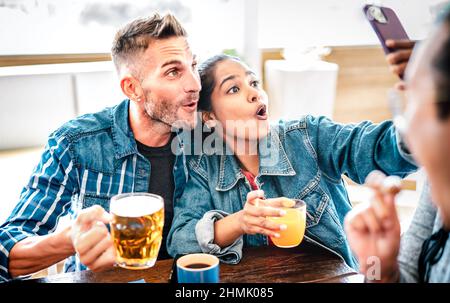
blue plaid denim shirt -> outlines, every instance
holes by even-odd
[[[129,100],[128,99],[115,106],[94,114],[84,115],[68,122],[51,134],[40,161],[34,170],[27,185],[22,190],[19,202],[7,220],[0,227],[0,281],[8,281],[11,277],[8,271],[9,253],[13,246],[24,238],[48,234],[54,232],[61,217],[69,214],[74,217],[79,209],[99,205],[109,212],[109,201],[114,194],[132,192],[147,192],[150,175],[150,162],[138,153],[134,136],[129,126],[128,119]],[[175,183],[174,200],[180,197],[188,176],[181,138],[181,134],[175,142],[177,155],[174,166],[174,177]],[[65,272],[87,269],[75,255],[68,258],[65,264]]]

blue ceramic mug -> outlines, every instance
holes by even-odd
[[[219,259],[215,256],[208,254],[199,253],[197,254],[192,254],[186,255],[178,259],[176,264],[177,268],[177,278],[179,283],[219,283]]]

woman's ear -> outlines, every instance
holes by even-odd
[[[202,112],[202,119],[203,123],[209,127],[209,128],[213,128],[217,125],[217,121],[214,114],[210,112]]]
[[[123,77],[122,78],[120,82],[121,88],[123,93],[131,100],[136,102],[140,102],[144,97],[143,90],[139,81],[134,77],[128,74]]]

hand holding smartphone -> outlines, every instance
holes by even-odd
[[[403,80],[403,74],[409,59],[415,42],[410,40],[400,21],[394,11],[390,8],[372,5],[365,5],[363,9],[365,15],[375,32],[381,44],[386,55],[387,60],[390,65],[392,72],[397,75]]]
[[[407,34],[394,11],[390,8],[377,6],[373,5],[365,5],[363,10],[368,20],[375,32],[383,47],[385,53],[387,54],[395,50],[391,48],[386,45],[385,41],[389,39],[396,40],[410,40]]]

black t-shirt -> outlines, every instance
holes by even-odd
[[[150,147],[136,141],[138,150],[145,158],[149,160],[151,165],[150,178],[148,192],[159,195],[164,199],[164,208],[165,216],[163,232],[163,237],[158,259],[164,259],[171,258],[166,249],[166,241],[173,218],[173,202],[174,184],[173,169],[175,157],[171,150],[171,143],[174,136],[172,136],[167,145],[160,147]]]

